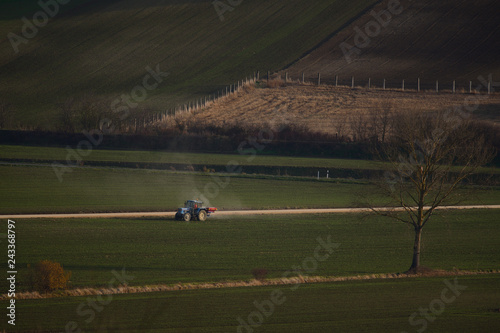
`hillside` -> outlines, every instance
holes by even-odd
[[[314,79],[319,71],[332,82],[335,75],[339,76],[341,83],[349,84],[352,76],[366,82],[369,77],[373,83],[381,87],[384,77],[389,85],[401,87],[401,80],[405,79],[415,87],[418,78],[422,78],[422,86],[431,90],[435,85],[435,79],[450,87],[453,80],[457,80],[457,84],[467,85],[470,79],[477,85],[478,76],[488,77],[492,73],[494,82],[500,79],[500,40],[498,36],[500,29],[498,14],[500,10],[500,2],[488,0],[470,1],[444,0],[440,1],[424,0],[415,1],[401,0],[401,5],[387,15],[389,1],[381,1],[374,9],[375,13],[387,12],[377,18],[368,12],[286,70],[296,77],[305,72],[306,77]]]
[[[10,125],[55,128],[61,104],[73,97],[89,96],[103,100],[104,112],[109,112],[111,102],[125,94],[131,95],[136,87],[142,88],[148,65],[152,70],[170,73],[156,88],[139,97],[140,103],[132,103],[133,107],[146,112],[164,110],[181,102],[203,96],[256,71],[278,70],[293,62],[376,2],[375,0],[323,0],[315,1],[295,0],[292,5],[283,1],[245,1],[223,13],[223,22],[211,1],[167,0],[148,0],[139,2],[128,0],[108,0],[104,1],[77,1],[37,30],[36,34],[26,42],[18,45],[19,53],[15,53],[7,34],[12,32],[21,35],[24,22],[17,15],[25,15],[31,20],[38,7],[32,5],[37,1],[9,1],[0,3],[0,12],[4,13],[0,22],[0,99],[12,105],[14,115]]]
[[[253,85],[248,86],[236,93],[216,101],[203,110],[197,111],[193,114],[179,114],[176,119],[169,118],[162,123],[178,122],[183,118],[188,119],[194,123],[222,125],[239,125],[244,124],[280,126],[286,124],[293,124],[305,126],[311,130],[326,133],[351,136],[354,131],[365,131],[373,121],[380,121],[379,117],[383,116],[384,110],[393,111],[415,110],[428,111],[439,111],[452,110],[456,107],[471,106],[475,107],[477,101],[477,108],[473,114],[476,119],[500,123],[500,94],[482,95],[473,95],[461,93],[453,94],[449,92],[438,93],[426,91],[418,92],[410,90],[390,90],[341,87],[326,85],[318,86],[310,84],[299,84],[295,82],[282,87],[268,88],[257,88]]]

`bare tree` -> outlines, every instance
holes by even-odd
[[[59,103],[60,111],[58,118],[57,129],[63,132],[71,133],[75,132],[76,115],[75,106],[75,102],[74,98],[69,98],[64,102],[60,104]]]
[[[10,124],[12,116],[12,108],[10,104],[6,101],[2,100],[0,100],[0,129],[2,129],[6,128]]]
[[[347,114],[346,112],[342,112],[337,117],[334,124],[337,138],[342,139],[344,139],[344,137],[346,134],[346,124]]]
[[[353,141],[355,141],[362,142],[367,140],[368,138],[368,134],[369,132],[367,124],[367,116],[363,114],[360,112],[354,114],[349,117],[349,121],[350,129]]]
[[[93,93],[80,96],[68,98],[65,102],[59,104],[60,110],[57,127],[61,131],[71,133],[83,130],[89,131],[95,129],[100,129],[100,124],[103,119],[107,119],[113,121],[114,124],[118,124],[118,116],[112,112],[105,100]]]
[[[391,199],[390,206],[396,206],[401,208],[385,211],[381,209],[373,208],[378,214],[391,217],[408,225],[414,229],[414,241],[412,262],[409,271],[418,272],[420,265],[420,257],[422,230],[430,220],[436,209],[452,197],[458,187],[462,185],[478,168],[492,160],[495,155],[495,151],[486,141],[482,134],[475,129],[473,123],[466,117],[444,113],[412,112],[395,114],[393,132],[388,143],[378,146],[379,157],[390,162],[391,170],[386,172],[384,181],[377,184]]]
[[[393,109],[393,105],[391,101],[384,100],[384,101],[379,103],[371,113],[369,121],[370,122],[368,127],[370,131],[370,137],[375,139],[377,141],[384,143],[390,132],[392,128]]]
[[[98,129],[100,121],[105,118],[108,114],[109,107],[104,100],[100,98],[94,93],[90,93],[83,96],[77,101],[76,106],[76,110],[78,114],[79,124],[82,130],[87,130]]]

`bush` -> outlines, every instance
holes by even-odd
[[[62,289],[66,289],[69,280],[72,272],[65,272],[61,264],[47,260],[44,260],[37,263],[29,272],[29,282],[31,289],[41,292],[50,292],[56,290]]]
[[[261,281],[266,279],[268,272],[266,269],[260,268],[256,268],[251,271],[251,272],[255,279]]]
[[[275,88],[282,87],[286,86],[286,82],[281,79],[271,79],[273,80],[268,80],[266,86],[269,88]]]

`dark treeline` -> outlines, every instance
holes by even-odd
[[[373,151],[374,144],[382,144],[390,139],[386,137],[382,141],[380,136],[374,135],[355,138],[351,136],[341,136],[311,131],[305,126],[290,124],[266,128],[255,126],[241,126],[235,125],[229,126],[207,125],[197,123],[185,124],[167,129],[153,126],[138,133],[118,134],[104,134],[100,143],[91,148],[96,149],[141,150],[157,150],[183,152],[197,152],[272,155],[315,157],[364,159],[372,160],[377,158]],[[88,141],[88,137],[81,133],[69,133],[45,131],[24,131],[2,130],[0,134],[0,143],[18,145],[76,147],[83,141]],[[482,133],[499,151],[500,147],[500,131],[492,124],[485,122],[474,122],[475,131]],[[498,154],[492,163],[500,166],[500,159]]]

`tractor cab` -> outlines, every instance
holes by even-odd
[[[203,203],[202,201],[194,200],[189,200],[185,202],[185,207],[190,209],[195,210],[202,207]]]

